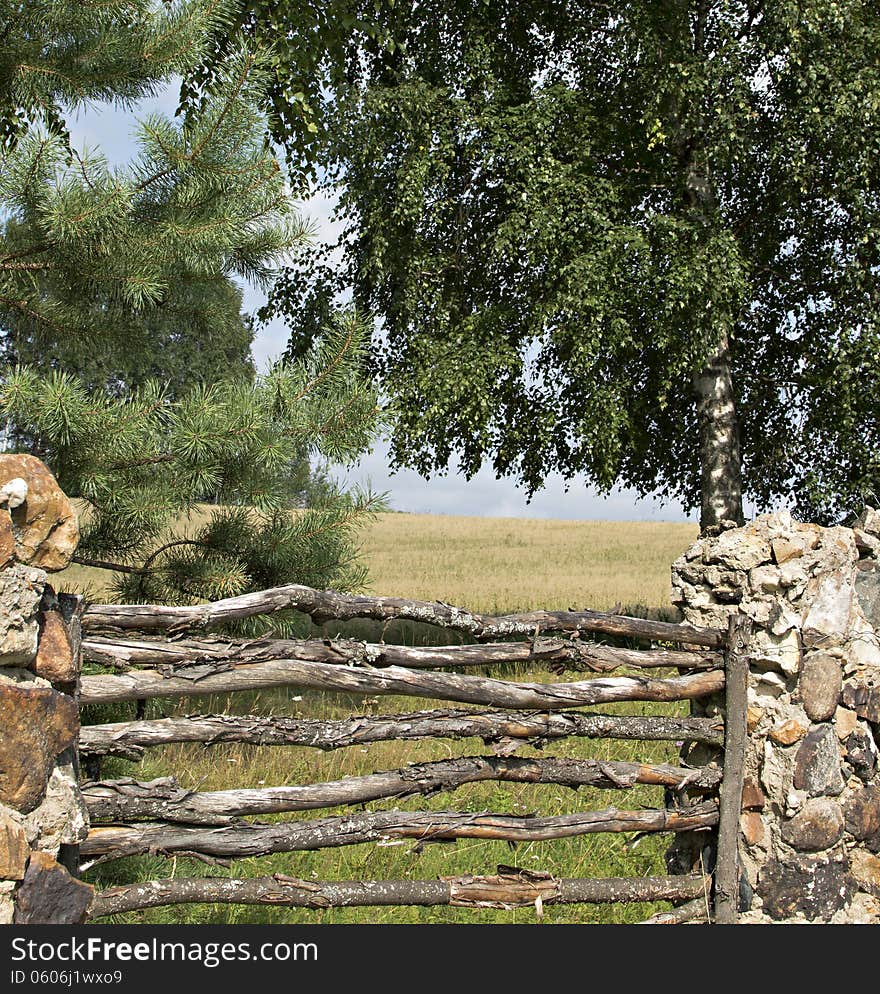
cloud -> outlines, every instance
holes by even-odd
[[[579,480],[572,481],[567,491],[564,480],[556,474],[550,476],[544,489],[527,502],[525,492],[509,479],[497,480],[490,469],[483,469],[469,481],[455,473],[425,481],[413,470],[401,470],[392,475],[388,470],[389,460],[387,443],[381,442],[352,469],[336,468],[338,479],[348,485],[370,485],[375,492],[389,492],[391,506],[395,510],[419,513],[525,518],[682,521],[695,519],[676,501],[662,506],[658,500],[640,499],[633,490],[620,489],[605,497]]]

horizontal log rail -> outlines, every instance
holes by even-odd
[[[303,821],[290,821],[267,824],[240,823],[228,826],[196,826],[159,822],[92,828],[81,845],[82,869],[110,859],[147,854],[193,854],[222,859],[244,858],[280,852],[307,851],[376,842],[390,844],[412,839],[417,845],[465,838],[517,842],[557,839],[601,832],[675,832],[712,828],[718,821],[717,805],[710,801],[680,811],[665,809],[621,811],[614,808],[548,817],[438,811],[383,811]]]
[[[311,719],[283,716],[198,715],[82,726],[78,746],[83,756],[115,755],[138,761],[145,748],[184,742],[209,744],[235,742],[272,746],[301,746],[329,750],[393,740],[481,738],[487,745],[507,740],[510,746],[519,741],[540,745],[545,741],[568,737],[655,741],[693,741],[721,747],[725,728],[722,719],[666,716],[633,716],[556,712],[524,713],[438,709],[385,715],[355,716],[343,719]]]
[[[725,634],[721,631],[591,611],[535,611],[498,617],[478,614],[440,602],[427,602],[408,599],[344,594],[292,584],[200,605],[175,607],[162,605],[89,605],[83,616],[83,629],[87,632],[118,630],[177,633],[189,630],[201,630],[258,615],[293,609],[307,614],[317,623],[366,619],[381,621],[404,620],[424,623],[464,632],[478,641],[517,635],[534,636],[536,632],[563,631],[590,632],[714,648],[723,647]]]
[[[326,663],[380,667],[394,665],[415,669],[481,666],[504,664],[543,664],[558,672],[566,670],[587,670],[609,672],[621,666],[648,668],[712,669],[724,665],[721,653],[665,650],[633,650],[570,639],[540,639],[521,642],[432,647],[417,647],[376,644],[342,638],[298,640],[276,639],[241,640],[225,639],[175,640],[114,638],[92,636],[81,643],[84,660],[124,670],[137,666],[216,664],[224,662],[240,665],[285,658]]]
[[[469,756],[414,764],[405,767],[321,783],[199,792],[183,788],[170,776],[143,783],[129,778],[85,783],[82,790],[91,823],[116,823],[143,820],[160,820],[191,824],[231,825],[239,817],[301,811],[455,790],[466,784],[488,781],[559,785],[573,788],[628,789],[636,785],[651,785],[705,793],[717,789],[722,774],[718,767],[687,768],[662,764],[559,758],[529,758],[506,756]]]
[[[371,669],[286,659],[249,664],[229,669],[226,663],[173,667],[156,670],[135,670],[119,675],[88,675],[81,678],[80,704],[105,703],[170,696],[192,696],[285,686],[359,694],[412,696],[515,709],[573,707],[623,701],[678,701],[706,696],[724,688],[724,671],[715,669],[666,679],[639,677],[607,677],[567,683],[522,683],[463,674],[412,670],[395,666]]]
[[[687,902],[669,911],[661,911],[641,923],[647,925],[662,925],[683,924],[689,922],[697,922],[706,923],[710,922],[710,907],[707,893],[698,898]]]
[[[628,878],[555,878],[546,873],[500,868],[498,875],[449,877],[433,880],[340,881],[306,881],[280,874],[246,879],[212,878],[172,878],[113,887],[97,893],[90,914],[91,919],[161,906],[200,903],[214,903],[295,907],[317,909],[374,906],[448,906],[503,909],[538,905],[589,903],[624,903],[658,901],[683,901],[704,903],[704,879],[694,875],[632,879]]]

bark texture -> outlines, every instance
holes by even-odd
[[[316,784],[200,792],[183,789],[171,776],[147,782],[124,779],[86,783],[82,790],[92,824],[157,819],[192,824],[231,824],[240,817],[367,803],[371,801],[454,790],[468,783],[489,781],[554,784],[577,788],[627,789],[637,784],[662,786],[677,790],[713,791],[718,786],[722,773],[715,767],[688,769],[672,765],[554,758],[528,758],[500,756],[474,756],[408,765],[402,768]]]
[[[726,669],[728,682],[726,690],[725,719],[724,777],[721,794],[717,865],[715,875],[715,921],[719,924],[735,924],[738,916],[739,884],[739,842],[746,744],[748,740],[747,725],[749,662],[746,652],[751,632],[751,621],[746,615],[735,615],[730,618],[729,641]]]
[[[718,746],[723,744],[723,721],[719,718],[608,715],[567,712],[516,713],[499,711],[437,710],[354,717],[338,720],[309,719],[281,716],[195,715],[181,717],[86,726],[80,729],[80,753],[91,756],[116,755],[137,760],[142,756],[144,748],[178,742],[199,742],[209,745],[219,742],[244,742],[259,745],[297,745],[329,750],[390,740],[418,740],[435,737],[457,739],[476,737],[488,744],[516,745],[528,742],[540,746],[544,741],[569,737],[657,741],[692,741]]]
[[[681,924],[689,922],[697,922],[708,923],[710,919],[709,903],[705,894],[701,894],[701,896],[685,903],[669,911],[659,912],[640,924],[649,925],[660,925]]]
[[[571,707],[622,701],[674,701],[691,699],[715,693],[724,687],[724,671],[712,670],[666,679],[651,679],[643,677],[607,677],[567,683],[524,683],[451,673],[418,671],[395,666],[370,669],[285,659],[245,665],[230,670],[225,662],[166,668],[162,670],[133,671],[120,675],[92,675],[81,678],[81,704],[104,703],[168,696],[192,696],[280,686],[293,686],[323,691],[339,691],[360,694],[426,697],[496,707],[523,709]]]
[[[282,610],[296,609],[308,615],[317,623],[363,618],[384,621],[399,619],[426,623],[467,633],[479,641],[518,635],[534,636],[538,632],[565,631],[594,632],[716,648],[723,646],[724,633],[714,630],[590,611],[537,611],[500,617],[481,615],[439,602],[426,602],[407,599],[343,594],[292,584],[196,606],[132,605],[90,605],[84,614],[83,625],[87,632],[122,630],[175,633],[209,628],[256,615]]]
[[[432,880],[342,881],[308,881],[282,875],[244,879],[214,878],[173,878],[113,887],[96,894],[90,918],[95,918],[158,906],[199,903],[215,903],[301,907],[317,909],[362,906],[452,906],[508,909],[536,904],[538,898],[542,904],[619,903],[664,900],[675,901],[692,899],[703,892],[703,879],[697,876],[680,876],[649,878],[559,879],[544,873],[500,867],[497,875],[452,877]]]
[[[571,640],[541,638],[527,642],[430,647],[410,647],[343,639],[284,640],[280,639],[238,640],[229,639],[169,640],[92,637],[83,642],[84,659],[124,671],[135,666],[191,665],[227,662],[237,665],[280,659],[378,667],[395,665],[415,669],[451,668],[505,664],[543,664],[557,672],[568,670],[612,671],[620,666],[651,668],[711,669],[723,666],[722,654],[714,652],[659,650],[634,650]]]
[[[727,334],[722,334],[715,352],[694,380],[697,408],[701,473],[701,530],[721,527],[723,522],[732,522],[739,526],[743,525],[741,449],[738,420],[732,374],[730,346]]]
[[[556,839],[600,832],[676,832],[715,827],[718,820],[717,805],[712,801],[683,810],[655,809],[620,811],[615,808],[550,817],[435,811],[386,811],[312,820],[256,824],[242,823],[229,826],[194,826],[157,822],[134,825],[92,828],[81,848],[82,856],[96,858],[94,862],[141,854],[195,853],[222,859],[266,855],[270,853],[313,850],[376,842],[392,842],[411,838],[418,844],[467,838],[504,840],[515,842]]]

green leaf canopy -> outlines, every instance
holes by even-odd
[[[359,18],[378,20],[381,30],[350,34],[346,82],[326,104],[328,184],[340,192],[340,214],[347,222],[342,271],[311,254],[277,284],[273,308],[295,320],[293,302],[309,297],[291,351],[299,350],[335,294],[350,287],[358,304],[382,318],[374,362],[400,414],[392,449],[395,462],[431,475],[457,457],[468,475],[486,463],[534,492],[552,470],[608,488],[618,482],[699,505],[701,459],[693,383],[720,341],[728,340],[741,442],[744,493],[762,509],[782,500],[802,515],[827,522],[857,509],[867,493],[879,490],[877,273],[880,260],[880,8],[863,0],[819,0],[587,3],[571,0],[425,0],[417,5],[357,4]]]

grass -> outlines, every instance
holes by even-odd
[[[537,607],[609,609],[620,605],[633,613],[669,613],[668,565],[695,538],[696,527],[688,524],[541,521],[386,514],[364,534],[364,553],[376,593],[449,601],[482,612],[505,613]],[[309,879],[430,878],[468,873],[492,873],[499,862],[548,871],[559,876],[640,876],[661,873],[668,836],[631,837],[603,834],[516,846],[478,839],[419,847],[409,841],[401,845],[363,845],[237,861],[229,868],[208,866],[188,858],[139,857],[116,861],[90,870],[86,878],[101,886],[173,875],[253,876],[277,872]],[[401,766],[411,762],[486,752],[481,740],[386,743],[322,754],[305,748],[223,744],[210,747],[179,745],[149,750],[141,763],[107,760],[103,775],[146,779],[174,773],[184,787],[205,790],[321,781]],[[485,910],[442,908],[298,909],[199,905],[154,909],[111,919],[119,922],[181,923],[335,923],[470,922],[513,923],[537,921],[535,909]],[[624,808],[662,805],[662,789],[641,786],[625,793],[556,787],[489,783],[469,785],[453,793],[370,805],[373,811],[385,807],[556,814],[615,805]],[[437,706],[437,702],[399,698],[370,699],[290,690],[186,701],[149,701],[147,715],[200,712],[283,713],[340,719],[353,713],[402,711]],[[547,755],[662,762],[675,760],[674,744],[570,740],[548,744]],[[549,906],[544,907],[544,922],[624,922],[640,920],[660,906]],[[60,575],[64,587],[100,590],[100,574],[75,568]],[[687,705],[625,704],[602,709],[620,713],[686,713]],[[385,634],[388,641],[437,641],[437,634],[412,625]],[[277,817],[312,819],[351,809],[323,810]],[[543,681],[555,679],[543,671],[519,671],[516,678]],[[109,720],[93,711],[85,720]],[[519,754],[538,754],[528,745]]]

